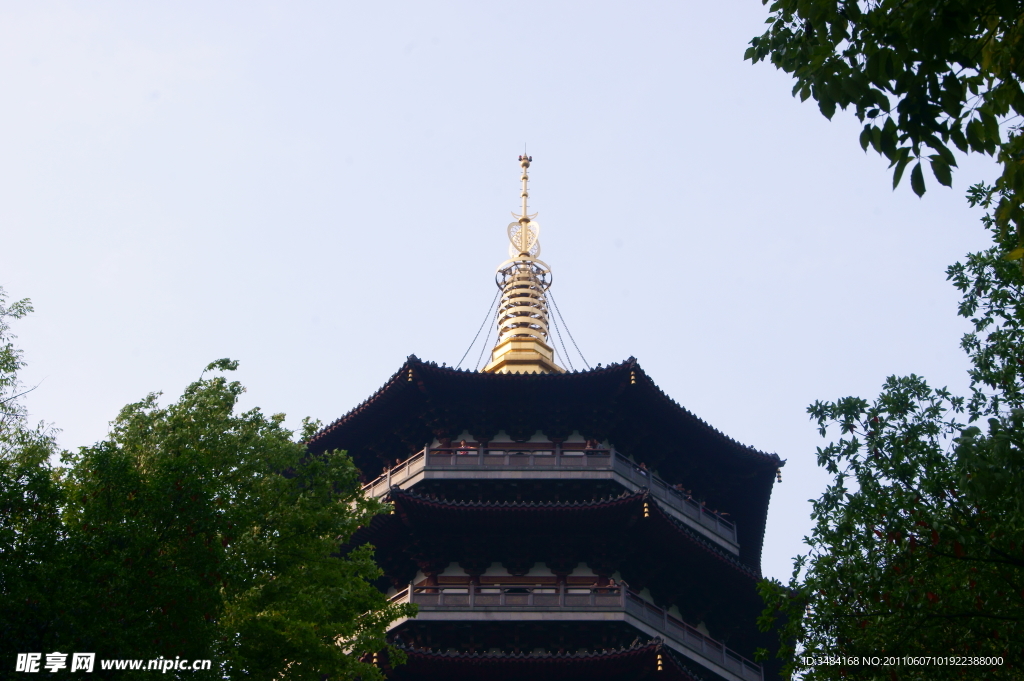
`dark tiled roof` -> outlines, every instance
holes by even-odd
[[[709,506],[727,511],[737,523],[742,561],[755,568],[759,567],[766,517],[776,469],[785,463],[779,457],[741,444],[721,433],[668,397],[643,371],[635,359],[587,371],[558,374],[487,374],[444,367],[412,357],[369,399],[313,436],[307,444],[312,452],[334,449],[347,449],[368,480],[380,475],[386,462],[402,459],[436,437],[455,437],[464,429],[486,431],[500,428],[513,435],[515,430],[552,432],[578,430],[585,436],[609,441],[621,451],[659,471],[663,479],[683,484],[708,501]]]
[[[310,448],[317,449],[319,443],[327,441],[330,435],[347,425],[374,406],[387,402],[389,393],[405,383],[415,382],[426,374],[449,377],[459,381],[467,381],[504,387],[513,383],[520,385],[551,386],[579,381],[579,377],[617,377],[633,372],[638,384],[645,385],[665,403],[677,411],[680,417],[694,422],[718,439],[721,443],[750,458],[768,463],[776,467],[785,465],[778,455],[766,453],[741,443],[721,432],[683,407],[661,390],[643,370],[635,358],[630,358],[623,362],[585,371],[576,371],[559,374],[492,374],[439,366],[435,363],[420,360],[412,354],[399,370],[389,378],[381,388],[349,412],[323,428],[308,441]],[[407,380],[411,370],[414,381]]]

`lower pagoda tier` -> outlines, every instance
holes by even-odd
[[[700,669],[702,678],[726,681],[763,681],[762,667],[705,634],[707,630],[689,625],[667,610],[655,605],[622,582],[587,586],[559,584],[533,585],[521,581],[517,583],[493,583],[432,586],[411,586],[391,599],[397,603],[411,602],[419,607],[416,619],[400,621],[393,625],[390,638],[416,647],[443,650],[451,654],[470,654],[478,652],[513,654],[584,653],[632,646],[641,641],[657,640],[695,669]]]
[[[703,625],[714,637],[750,658],[756,648],[771,644],[771,638],[742,623],[756,620],[763,606],[755,588],[759,576],[731,554],[666,513],[655,499],[644,491],[585,502],[475,502],[442,500],[395,488],[388,497],[394,505],[394,513],[378,517],[356,533],[350,546],[366,543],[375,545],[377,558],[396,594],[401,590],[442,587],[458,590],[500,582],[510,587],[551,589],[559,587],[587,588],[608,583],[610,579],[624,580],[653,604],[672,610],[677,619]]]
[[[539,650],[527,652],[506,652],[502,651],[464,652],[438,650],[398,644],[407,657],[406,663],[393,669],[384,664],[389,677],[402,681],[418,681],[422,679],[457,679],[461,681],[577,681],[641,681],[647,679],[659,681],[711,681],[692,669],[675,653],[655,639],[644,642],[635,641],[625,646],[579,651]]]

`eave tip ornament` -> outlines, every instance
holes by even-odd
[[[534,219],[537,215],[528,213],[528,172],[533,157],[521,155],[519,161],[522,171],[521,212],[511,214],[517,219],[508,225],[509,258],[497,268],[496,283],[502,292],[498,310],[498,338],[489,362],[481,371],[489,373],[563,373],[564,369],[555,364],[553,349],[547,343],[549,326],[546,290],[552,285],[551,269],[538,258],[542,249],[539,242],[540,226]]]

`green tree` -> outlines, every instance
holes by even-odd
[[[3,665],[13,665],[15,652],[96,652],[98,658],[163,658],[213,659],[214,666],[207,678],[382,679],[376,667],[360,659],[386,648],[385,628],[398,617],[415,615],[414,606],[392,604],[373,584],[380,575],[369,546],[338,556],[338,548],[358,528],[389,507],[362,496],[355,466],[342,451],[311,457],[302,442],[317,426],[307,421],[299,440],[283,425],[284,415],[267,416],[257,408],[239,414],[236,409],[242,386],[222,376],[238,363],[220,359],[174,403],[162,408],[155,393],[121,410],[106,440],[64,455],[62,468],[51,467],[47,460],[55,449],[51,432],[21,427],[5,431],[0,476],[0,570],[3,604]],[[21,358],[5,334],[7,384],[14,387]],[[31,309],[23,302],[8,316],[20,316]],[[390,659],[401,662],[401,651],[390,649]],[[182,676],[202,678],[190,670]],[[131,672],[113,672],[125,679]]]
[[[745,57],[755,63],[766,59],[797,79],[792,92],[803,100],[813,97],[824,115],[831,119],[837,109],[851,107],[864,126],[859,141],[865,150],[871,147],[889,160],[895,188],[911,162],[911,187],[920,196],[926,191],[922,163],[926,160],[938,182],[950,186],[952,169],[956,164],[953,148],[995,156],[1003,171],[996,184],[994,219],[1008,246],[1007,257],[1019,260],[1024,254],[1024,138],[1020,134],[1019,119],[1024,112],[1024,90],[1020,89],[1024,63],[1024,2],[1012,0],[772,0],[767,32],[753,39]]]
[[[949,268],[948,277],[963,294],[960,311],[975,327],[961,342],[972,361],[970,398],[956,397],[916,376],[888,378],[880,396],[872,403],[852,397],[809,407],[824,437],[832,427],[840,431],[840,440],[818,450],[818,463],[834,475],[834,482],[813,505],[814,528],[806,555],[797,558],[791,582],[765,581],[761,589],[768,605],[760,623],[765,630],[783,614],[782,641],[787,673],[800,672],[808,679],[869,678],[917,679],[1020,678],[1024,667],[1024,413],[1024,279],[1019,268],[1002,257],[998,245]],[[881,668],[807,664],[807,658],[830,656],[888,656],[1001,657],[1002,664],[977,667],[899,665]],[[972,200],[990,203],[990,188],[975,188]]]
[[[62,544],[65,536],[61,515],[65,499],[59,473],[49,462],[57,453],[53,430],[43,424],[29,425],[26,409],[19,398],[26,392],[17,375],[24,364],[22,352],[14,345],[9,323],[32,312],[31,302],[26,299],[7,304],[7,295],[0,287],[0,644],[5,653],[34,650],[37,642],[49,631],[56,614],[51,594],[63,575],[60,567],[63,563]],[[13,666],[13,655],[4,654],[1,664]]]
[[[994,186],[974,185],[968,200],[989,210],[983,221],[993,234],[995,246],[948,269],[948,277],[963,295],[959,311],[975,328],[961,341],[971,360],[971,395],[959,398],[917,376],[890,377],[874,402],[850,397],[809,407],[823,437],[838,429],[839,439],[818,450],[818,463],[834,475],[834,482],[814,504],[808,554],[798,557],[790,583],[762,583],[767,606],[760,624],[766,629],[782,615],[782,649],[787,671],[812,679],[851,678],[1021,678],[1024,661],[1024,463],[1022,435],[1024,424],[1024,302],[1024,265],[1009,262],[1024,257],[1024,142],[1017,119],[1024,109],[1020,79],[1024,62],[1024,4],[1018,0],[775,0],[765,34],[753,39],[745,57],[756,63],[766,59],[795,78],[794,95],[815,99],[826,118],[850,106],[864,126],[859,141],[889,159],[895,187],[911,166],[911,185],[918,196],[925,194],[924,161],[941,184],[950,185],[956,150],[994,155],[1003,172]],[[807,659],[822,656],[858,658],[875,655],[1000,657],[1003,664],[971,667],[928,664],[879,667],[808,664]]]
[[[324,676],[378,678],[376,669],[357,658],[385,648],[385,627],[397,617],[415,614],[406,606],[393,605],[372,583],[380,574],[369,546],[338,557],[338,545],[387,506],[361,495],[357,471],[348,456],[338,451],[313,458],[282,424],[284,415],[265,416],[259,409],[234,413],[242,386],[217,375],[194,382],[177,402],[162,409],[155,394],[124,408],[114,422],[108,439],[66,458],[74,498],[66,516],[73,552],[89,559],[79,587],[78,629],[91,632],[93,648],[107,656],[163,657],[213,657],[225,664],[223,672],[232,677],[318,679]],[[237,364],[224,359],[209,366],[206,371],[233,370]],[[85,621],[99,603],[102,626],[89,626]],[[307,422],[303,436],[310,436],[317,425]]]

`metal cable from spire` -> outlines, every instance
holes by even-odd
[[[484,341],[481,346],[481,350],[478,356],[478,359],[474,366],[474,371],[477,371],[487,347],[487,338],[488,340],[492,329],[488,328],[488,332],[485,337]],[[498,309],[495,309],[495,312],[492,318],[492,324],[496,321],[498,313]],[[500,288],[499,291],[500,294]]]
[[[577,352],[583,361],[589,369],[592,368],[580,351],[570,331],[561,314],[553,295],[549,291],[548,295],[555,309],[557,316],[561,321],[567,332]]]
[[[491,317],[491,311],[501,292],[500,289],[491,301],[484,319],[466,351],[455,368],[458,369],[474,345],[480,333]],[[484,347],[486,347],[486,337],[485,339]]]
[[[555,330],[557,336],[560,344],[563,349],[563,356],[565,360],[569,365],[570,370],[575,371],[574,367],[572,363],[566,348],[564,344],[564,341],[561,335],[560,330],[555,318],[552,316],[552,325]]]

